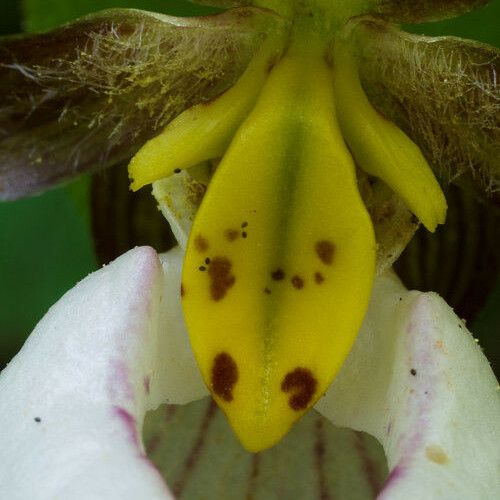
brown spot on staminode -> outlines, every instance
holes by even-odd
[[[272,294],[271,293],[271,290],[267,287],[264,288],[264,293],[268,295]]]
[[[327,265],[332,265],[335,249],[335,247],[333,243],[327,240],[323,240],[317,242],[315,246],[316,253],[322,262]]]
[[[271,278],[275,281],[280,281],[284,279],[285,277],[285,272],[281,269],[277,269],[272,272],[271,273]]]
[[[235,361],[227,352],[221,352],[216,356],[212,367],[211,382],[213,392],[227,402],[231,402],[233,399],[232,391],[238,379],[238,369]]]
[[[292,392],[294,393],[289,400],[289,406],[294,410],[299,411],[305,409],[312,399],[317,387],[317,381],[309,369],[299,367],[287,374],[283,380],[281,386],[281,390],[286,393]]]
[[[292,286],[296,289],[303,289],[305,284],[303,278],[297,275],[296,275],[291,278],[291,280]]]
[[[230,242],[232,242],[236,240],[239,236],[240,234],[238,230],[234,229],[227,229],[224,234],[225,234],[226,239]]]
[[[322,273],[318,272],[317,271],[314,275],[314,279],[317,284],[319,284],[323,283],[325,279]]]
[[[449,462],[449,458],[445,452],[441,447],[435,445],[431,445],[426,447],[425,452],[427,458],[431,461],[439,465],[443,465]]]
[[[180,293],[181,297],[184,297],[185,293],[185,288],[182,282],[180,288]]]
[[[221,301],[226,295],[228,290],[234,285],[236,278],[231,272],[232,264],[226,257],[215,257],[211,262],[208,272],[211,281],[210,286],[210,290],[211,296],[214,301]]]
[[[207,239],[201,235],[197,235],[194,240],[195,248],[201,253],[203,253],[207,251],[209,247],[209,244]]]

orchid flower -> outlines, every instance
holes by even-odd
[[[210,404],[200,422],[201,433],[182,462],[178,436],[162,437],[164,416],[145,425],[149,457],[172,457],[166,483],[146,455],[141,433],[146,412],[164,403],[183,405],[211,394],[226,415],[240,443],[252,453],[272,449],[252,457],[230,443],[231,437],[213,438],[214,453],[224,456],[202,467],[192,497],[204,498],[209,484],[215,497],[271,496],[277,492],[259,474],[266,459],[277,468],[291,447],[314,452],[314,462],[286,468],[280,497],[328,498],[334,490],[346,498],[495,498],[500,492],[500,454],[495,442],[500,435],[500,401],[496,381],[488,363],[464,325],[438,295],[407,291],[390,268],[421,222],[431,232],[445,222],[447,203],[436,176],[452,178],[461,175],[494,192],[498,183],[496,49],[455,38],[426,39],[401,32],[392,22],[419,22],[454,15],[484,3],[480,1],[418,2],[309,0],[305,1],[264,0],[252,2],[223,2],[232,9],[210,18],[181,19],[133,10],[105,11],[46,34],[4,39],[0,45],[1,90],[0,193],[5,200],[34,193],[77,174],[132,157],[129,168],[133,191],[153,183],[153,194],[178,240],[178,247],[159,257],[150,247],[136,248],[81,282],[50,310],[0,378],[2,428],[11,431],[2,437],[0,487],[7,498],[164,498],[184,495],[216,407]],[[371,461],[360,434],[353,438],[361,460],[352,460],[356,482],[334,483],[324,421],[307,415],[313,407],[336,425],[370,433],[383,445],[390,474],[381,489],[378,482],[385,470]],[[177,429],[188,429],[199,407]],[[343,461],[353,444],[344,446]]]

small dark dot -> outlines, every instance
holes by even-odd
[[[180,290],[180,294],[182,298],[185,294],[185,289],[183,284],[181,283]]]
[[[247,238],[248,234],[247,236],[247,232],[243,231],[241,235],[243,239]]]
[[[271,290],[267,287],[265,288],[264,289],[264,293],[268,295],[272,294],[271,293]]]
[[[209,265],[210,263],[210,258],[206,258],[205,260],[205,264]]]
[[[271,278],[275,281],[280,281],[284,279],[285,277],[285,272],[281,269],[277,269],[271,273]]]
[[[206,271],[206,267],[205,266],[201,266],[200,265],[199,270],[203,272]]]
[[[296,275],[291,278],[291,280],[292,286],[296,289],[300,289],[304,288],[304,281],[300,276]]]
[[[410,372],[412,376],[416,376],[417,372],[413,367],[410,371]]]
[[[174,173],[176,173],[177,174],[181,172],[181,169],[180,168],[176,168],[175,170],[174,168]]]
[[[34,420],[35,422],[39,423],[41,422],[41,418],[39,417],[35,417]]]
[[[318,285],[319,284],[323,283],[325,279],[321,272],[316,272],[314,276],[315,281]]]
[[[402,297],[401,298],[400,296],[399,301],[402,301]]]
[[[241,228],[246,228],[248,226],[248,222],[244,221],[246,222],[244,222],[241,224]]]
[[[462,325],[459,323],[458,325],[460,329],[462,329]]]

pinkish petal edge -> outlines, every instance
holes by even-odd
[[[178,264],[165,259],[165,278],[161,262],[152,248],[140,247],[129,252],[81,282],[52,307],[36,328],[21,351],[0,375],[0,425],[4,431],[0,436],[0,497],[12,499],[79,498],[134,499],[168,499],[171,495],[161,476],[145,455],[141,435],[145,412],[162,401],[185,402],[189,392],[193,400],[206,394],[191,356],[179,336],[185,337],[182,323],[166,336],[160,325],[175,323],[180,311]],[[193,389],[181,395],[168,376],[172,368],[167,365],[175,358],[170,349],[177,349],[184,370],[189,372]]]
[[[377,282],[370,309],[356,344],[339,376],[317,408],[335,424],[365,431],[375,436],[383,444],[391,472],[378,498],[386,500],[413,498],[475,498],[490,499],[497,498],[500,491],[500,451],[497,444],[500,431],[500,394],[497,381],[483,353],[463,323],[440,297],[433,293],[407,292],[394,276],[385,276]]]

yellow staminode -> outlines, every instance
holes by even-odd
[[[297,419],[324,394],[350,351],[366,311],[374,277],[376,243],[371,221],[358,191],[353,159],[344,142],[343,133],[358,164],[370,174],[380,177],[393,188],[431,231],[445,219],[446,202],[438,184],[416,145],[393,124],[376,113],[363,93],[352,54],[339,42],[336,46],[333,72],[325,56],[327,44],[313,38],[292,39],[286,55],[271,69],[270,64],[278,52],[274,40],[266,44],[234,87],[210,104],[196,106],[184,112],[139,152],[129,165],[134,189],[210,158],[222,157],[194,221],[187,248],[182,277],[183,306],[191,343],[205,382],[228,417],[242,444],[250,451],[259,451],[278,443]]]
[[[254,110],[239,129],[212,180],[192,229],[183,271],[183,307],[192,345],[206,383],[225,412],[243,445],[251,451],[259,451],[275,444],[287,433],[291,426],[325,391],[349,352],[365,313],[374,277],[375,243],[371,222],[357,190],[354,167],[335,120],[331,73],[319,48],[305,53],[290,51],[272,71]]]

